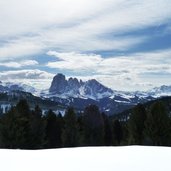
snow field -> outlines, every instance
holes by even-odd
[[[0,170],[5,171],[171,171],[171,148],[167,147],[154,147],[132,146],[126,147],[93,147],[73,148],[69,148],[45,150],[37,150],[33,151],[29,150],[12,150],[0,149]]]

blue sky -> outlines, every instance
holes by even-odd
[[[107,86],[117,90],[146,90],[156,86],[164,85],[171,85],[171,0],[129,0],[55,0],[29,0],[5,0],[7,1],[0,0],[0,80],[22,82],[41,88],[48,88],[53,77],[57,73],[62,73],[69,77],[77,77],[84,80],[95,78],[102,83]]]

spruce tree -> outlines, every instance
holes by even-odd
[[[22,99],[17,103],[16,107],[17,113],[20,115],[18,116],[25,117],[29,117],[30,115],[30,110],[29,106],[27,102],[27,100],[23,99]]]
[[[171,130],[170,129],[170,120],[168,116],[168,114],[164,105],[162,102],[155,102],[155,103],[151,105],[149,112],[147,114],[147,119],[145,123],[145,128],[144,133],[146,138],[147,144],[152,145],[158,145],[156,146],[165,145],[169,145],[170,139]]]
[[[78,129],[78,139],[79,137],[78,141],[80,143],[77,145],[82,146],[85,144],[84,141],[84,127],[83,114],[81,113],[80,112],[77,119]]]
[[[62,134],[64,127],[64,120],[61,114],[59,113],[57,116],[56,121],[57,119],[57,127],[56,131],[57,135],[55,136],[57,136],[57,140],[56,144],[58,148],[61,147],[63,147]]]
[[[105,144],[104,143],[104,121],[102,115],[99,110],[97,106],[95,105],[91,105],[87,107],[86,106],[84,113],[84,141],[85,145],[97,146]]]
[[[75,147],[79,144],[78,139],[79,141],[78,134],[79,136],[78,132],[78,129],[77,118],[73,108],[71,107],[69,107],[66,112],[65,116],[64,117],[64,122],[65,126],[64,124],[63,137],[62,135],[63,139],[63,143],[65,147]]]
[[[32,149],[36,149],[43,148],[45,143],[45,121],[43,119],[42,115],[42,111],[38,105],[36,105],[34,111],[32,111],[31,118],[31,124],[30,122],[31,130],[31,135],[32,133],[31,138],[32,138],[31,143]]]
[[[113,123],[113,131],[114,145],[120,145],[123,138],[123,130],[121,125],[119,121],[120,120],[114,120]]]
[[[113,131],[111,122],[108,117],[105,113],[102,113],[103,118],[104,122],[104,144],[105,146],[109,146],[112,145],[113,141]]]
[[[138,104],[133,110],[133,111],[128,122],[129,141],[130,144],[134,144],[139,145],[143,144],[144,138],[143,132],[144,130],[145,125],[144,125],[146,118],[146,111],[143,105],[142,104]]]
[[[50,109],[45,117],[46,123],[46,148],[57,148],[58,146],[57,144],[59,136],[58,135],[57,117],[55,113],[51,110]]]
[[[0,132],[1,142],[3,147],[6,148],[13,148],[30,149],[31,147],[32,142],[31,141],[31,130],[30,126],[31,118],[30,119],[31,113],[29,107],[26,100],[22,100],[15,106],[17,107],[12,107],[10,111],[4,115],[3,116],[1,121]]]

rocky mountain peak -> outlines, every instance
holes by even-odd
[[[66,76],[60,73],[56,75],[53,79],[53,82],[52,80],[51,86],[49,90],[50,93],[57,93],[61,94],[61,93],[65,92],[66,86],[67,88],[68,83],[65,77]]]
[[[68,79],[68,83],[71,88],[77,87],[78,89],[80,87],[80,83],[77,78],[72,78],[72,77]]]
[[[95,79],[91,79],[91,80],[86,81],[84,85],[84,93],[90,97],[94,97],[96,99],[100,99],[104,97],[108,97],[113,94],[113,91],[110,89],[106,87],[100,83],[96,80]]]
[[[80,81],[76,78],[69,78],[67,81],[63,74],[57,74],[53,79],[49,92],[55,95],[62,95],[72,97],[81,97],[97,99],[107,96],[110,96],[113,92],[112,90],[106,87],[94,79],[83,82],[81,79]]]

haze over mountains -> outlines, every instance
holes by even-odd
[[[171,95],[171,86],[168,86],[164,85],[160,87],[156,87],[152,89],[145,92],[143,91],[128,92],[124,91],[119,91],[113,90],[105,86],[97,81],[98,80],[92,79],[84,82],[81,80],[76,79],[78,78],[73,78],[71,77],[67,80],[64,75],[60,73],[61,74],[57,74],[53,79],[51,85],[49,89],[49,93],[53,96],[60,96],[65,95],[62,97],[83,97],[93,99],[97,99],[95,100],[101,99],[107,97],[111,97],[112,95],[123,94],[127,94],[139,96],[143,97],[150,96],[155,97],[166,96]]]
[[[22,98],[24,98],[23,93],[30,93],[37,96],[41,99],[45,99],[60,104],[64,106],[72,106],[79,110],[83,110],[87,105],[94,104],[98,106],[100,110],[105,112],[109,114],[113,114],[121,112],[134,106],[139,103],[143,103],[163,96],[171,96],[171,86],[166,86],[164,85],[160,87],[154,88],[146,92],[137,91],[135,92],[129,92],[119,91],[113,90],[103,85],[94,79],[86,81],[79,80],[76,78],[72,78],[66,79],[65,75],[58,73],[53,79],[51,85],[48,90],[39,91],[35,88],[22,83],[19,84],[15,83],[10,83],[0,82],[0,92],[3,93],[7,92],[11,96],[11,92],[16,92],[12,94],[20,96],[22,95]],[[28,99],[32,99],[30,95]],[[28,97],[26,94],[25,97]]]

